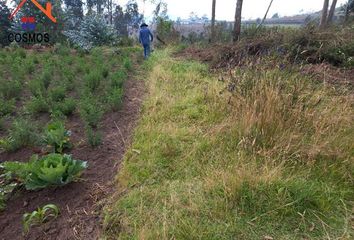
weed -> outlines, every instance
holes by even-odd
[[[132,70],[132,63],[129,57],[125,57],[123,60],[123,65],[125,69],[129,71]]]
[[[29,88],[31,92],[34,97],[38,97],[45,96],[46,90],[44,83],[39,79],[34,79],[30,81],[29,82]]]
[[[102,67],[102,75],[105,79],[106,78],[109,76],[109,71],[106,67]]]
[[[21,84],[19,81],[15,80],[9,81],[11,80],[3,80],[5,81],[0,80],[0,98],[1,96],[5,99],[9,100],[13,98],[17,98],[19,97],[22,90]]]
[[[64,99],[66,95],[66,91],[65,87],[62,86],[58,86],[53,88],[49,91],[49,96],[52,101],[55,102],[60,102]]]
[[[56,205],[52,204],[47,204],[49,205],[46,205],[41,208],[40,207],[35,211],[31,213],[25,213],[23,216],[23,223],[24,231],[25,233],[29,232],[31,226],[35,225],[39,225],[44,223],[50,219],[50,218],[54,219],[58,217],[59,213],[59,209]]]

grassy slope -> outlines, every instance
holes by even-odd
[[[135,134],[132,147],[127,154],[118,177],[120,195],[105,210],[105,237],[116,239],[260,239],[267,235],[276,239],[331,238],[341,237],[346,240],[353,236],[351,217],[353,194],[352,184],[353,170],[353,101],[349,96],[326,87],[310,83],[309,79],[292,73],[276,71],[254,72],[248,71],[236,73],[240,84],[232,97],[229,93],[219,94],[225,85],[208,74],[207,67],[198,63],[172,59],[168,51],[157,52],[145,67],[151,72],[146,83],[149,93],[145,101],[142,118]]]

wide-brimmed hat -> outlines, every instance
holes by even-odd
[[[145,23],[142,23],[140,27],[147,27],[149,26]]]

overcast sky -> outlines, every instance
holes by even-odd
[[[172,19],[176,19],[177,17],[188,18],[191,12],[196,12],[199,16],[206,14],[210,18],[212,0],[165,0],[168,4],[168,13]],[[296,14],[301,12],[304,13],[312,12],[321,10],[323,6],[323,0],[274,0],[272,7],[269,14],[271,17],[274,13],[278,13],[282,16],[287,16]],[[243,18],[246,19],[263,17],[266,10],[269,4],[270,0],[244,0],[243,7]],[[236,6],[236,0],[217,0],[216,18],[219,20],[233,20]],[[150,16],[154,7],[150,4],[146,3],[145,10],[146,16]],[[142,0],[137,0],[142,11],[144,5]],[[113,0],[121,4],[128,2],[127,0]],[[338,0],[338,6],[346,2],[346,0]]]

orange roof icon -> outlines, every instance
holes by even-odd
[[[35,0],[30,0],[33,4],[43,12],[52,22],[56,23],[58,21],[53,17],[52,12],[52,4],[49,2],[46,3],[46,8],[44,8]],[[9,17],[9,19],[13,19],[13,18],[22,7],[27,1],[28,0],[22,0],[16,9],[13,11]]]

